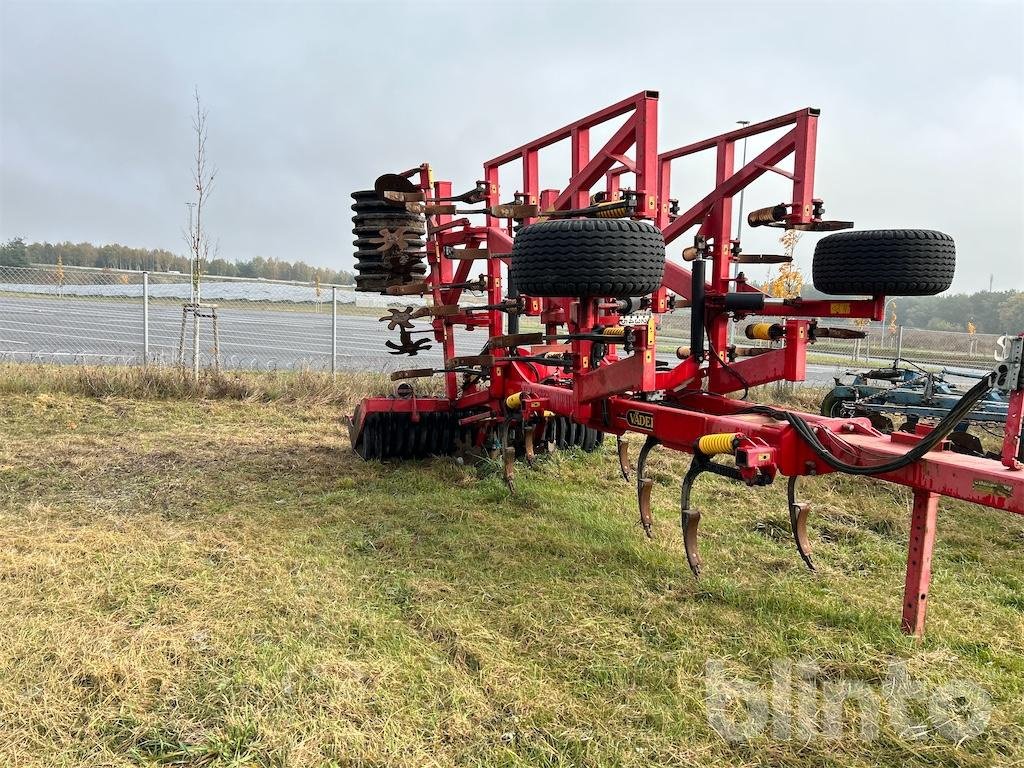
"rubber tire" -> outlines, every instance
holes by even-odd
[[[593,297],[626,298],[650,294],[661,286],[665,263],[665,244],[661,231],[648,222],[619,219],[588,218],[544,221],[523,227],[514,239],[510,272],[511,281],[520,293],[540,297]]]
[[[833,418],[841,418],[842,414],[841,410],[843,404],[853,402],[853,398],[837,396],[831,390],[824,398],[821,405],[820,412],[822,416]]]
[[[955,273],[955,244],[950,236],[940,232],[927,230],[866,230],[837,232],[824,238],[816,244],[812,268],[814,288],[827,294],[840,295],[861,295],[922,296],[939,294],[950,287]]]

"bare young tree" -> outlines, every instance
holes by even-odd
[[[197,305],[201,300],[201,279],[203,264],[208,262],[215,249],[203,227],[203,219],[204,207],[212,191],[217,172],[216,168],[209,163],[206,150],[208,112],[202,107],[198,86],[194,89],[195,111],[193,118],[193,130],[196,138],[195,161],[192,173],[196,195],[194,206],[194,218],[190,215],[188,238],[192,262],[192,301]]]
[[[200,318],[211,320],[213,340],[213,362],[215,368],[219,366],[219,346],[216,305],[202,305],[201,283],[203,267],[216,252],[216,246],[212,246],[210,239],[203,227],[205,207],[213,188],[217,172],[207,158],[207,128],[208,114],[202,105],[197,86],[194,91],[195,109],[193,120],[193,127],[196,143],[192,173],[196,197],[195,202],[189,202],[189,222],[186,238],[190,252],[191,289],[189,302],[183,306],[181,331],[179,341],[179,363],[184,370],[185,358],[185,336],[188,319],[192,318],[192,373],[194,381],[198,381],[200,364]]]

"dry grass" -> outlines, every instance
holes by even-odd
[[[156,367],[132,367],[17,365],[0,365],[0,394],[61,394],[97,398],[115,398],[155,400],[236,400],[252,402],[300,403],[311,406],[324,405],[350,406],[367,393],[387,393],[392,387],[387,376],[375,373],[347,373],[336,378],[310,371],[299,372],[261,373],[202,371],[198,382],[193,380],[191,370]]]
[[[613,453],[553,456],[517,477],[517,495],[509,498],[493,468],[438,460],[391,465],[361,463],[350,451],[339,419],[365,387],[380,388],[379,379],[331,383],[314,376],[233,376],[206,380],[200,392],[163,374],[10,368],[0,372],[0,763],[13,766],[758,765],[1020,765],[1024,754],[1024,611],[1020,519],[950,501],[942,507],[928,639],[919,643],[897,632],[910,496],[895,486],[829,476],[807,484],[820,575],[807,574],[789,543],[782,487],[750,490],[710,478],[698,482],[706,576],[696,585],[683,563],[676,520],[680,457],[654,452],[656,539],[649,544],[638,534],[632,489],[617,478]],[[983,735],[957,746],[936,735],[910,742],[885,726],[877,741],[770,739],[730,746],[708,726],[704,702],[704,664],[710,657],[765,685],[771,660],[785,656],[815,659],[826,677],[879,682],[892,660],[907,660],[917,678],[935,683],[964,678],[980,683],[993,698],[992,721]]]

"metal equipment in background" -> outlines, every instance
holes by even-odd
[[[986,375],[975,371],[948,370],[930,371],[910,361],[897,359],[890,368],[846,372],[853,379],[846,385],[836,376],[836,385],[822,400],[821,413],[825,416],[854,416],[867,417],[875,428],[888,434],[897,428],[903,432],[914,433],[922,421],[933,422],[943,419],[958,403],[969,388],[949,380],[953,378],[980,380]],[[952,451],[998,459],[999,453],[985,449],[977,431],[984,430],[993,435],[1006,424],[1009,413],[1008,399],[994,388],[980,399],[948,436]],[[1019,452],[1018,459],[1024,463],[1024,453]],[[894,419],[902,420],[898,426],[894,424]],[[1019,450],[1024,451],[1024,442]]]
[[[826,417],[748,402],[749,388],[775,381],[803,381],[808,347],[818,339],[859,333],[818,322],[818,318],[882,319],[887,295],[931,295],[949,288],[955,267],[955,247],[949,235],[929,230],[850,231],[853,222],[827,219],[823,202],[813,191],[819,111],[809,107],[674,149],[658,151],[657,92],[644,91],[483,163],[483,178],[459,195],[427,165],[379,178],[373,194],[357,193],[357,203],[373,213],[375,230],[357,220],[357,247],[375,254],[408,235],[410,215],[423,215],[425,274],[386,265],[358,287],[397,296],[423,293],[429,304],[395,308],[384,320],[400,337],[388,343],[394,353],[415,355],[431,340],[443,347],[444,367],[396,371],[394,396],[364,399],[349,420],[350,444],[365,459],[390,459],[478,451],[501,459],[510,488],[518,456],[531,464],[537,452],[573,445],[593,451],[608,433],[616,436],[621,474],[636,481],[640,524],[649,536],[652,530],[651,479],[645,472],[646,460],[656,446],[692,454],[692,464],[681,482],[681,522],[686,559],[695,576],[703,567],[698,548],[699,509],[692,505],[692,485],[703,473],[717,474],[754,488],[788,476],[788,508],[798,553],[814,569],[805,525],[812,506],[799,498],[798,477],[836,472],[873,476],[914,489],[902,625],[905,632],[923,633],[939,496],[945,495],[1024,515],[1024,475],[1019,458],[1024,392],[1024,334],[1011,340],[995,370],[979,379],[936,424],[883,435],[866,417],[838,413]],[[815,246],[814,285],[831,299],[775,299],[758,290],[734,264],[783,263],[785,256],[746,253],[732,233],[732,198],[767,173],[788,180],[787,199],[749,212],[747,225],[831,233]],[[998,459],[952,453],[949,436],[993,389],[1007,402],[1006,435]],[[715,185],[686,208],[670,196],[672,161],[703,152],[714,155]],[[671,368],[655,360],[660,316],[689,308],[692,338]],[[571,174],[561,189],[540,189],[539,153],[561,141],[569,145]],[[737,167],[736,143],[777,130],[765,149]],[[777,320],[745,324],[743,338],[774,342],[769,348],[729,343],[729,326],[755,315]],[[484,331],[483,343],[469,355],[455,350],[455,327]],[[420,395],[411,382],[436,375],[444,378],[444,395]],[[591,129],[613,121],[611,137],[601,146],[591,146]],[[469,286],[484,290],[483,305],[459,303]],[[643,439],[634,470],[628,458],[631,433]],[[514,181],[500,180],[509,165],[520,169]],[[666,259],[666,245],[679,248]]]

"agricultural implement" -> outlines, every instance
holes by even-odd
[[[949,380],[953,377],[977,380],[983,375],[973,372],[939,370],[931,371],[911,363],[901,367],[901,360],[895,360],[892,367],[848,373],[853,379],[848,383],[841,383],[840,378],[836,377],[836,386],[822,399],[821,414],[827,416],[867,416],[874,427],[885,433],[890,433],[896,428],[893,419],[902,419],[900,431],[913,433],[921,421],[936,421],[946,416],[965,394],[965,387]],[[1006,424],[1009,413],[1007,398],[994,388],[980,399],[948,436],[952,450],[967,454],[997,458],[999,454],[986,450],[976,431],[980,429],[988,431]]]
[[[804,380],[807,348],[819,338],[852,333],[820,322],[818,318],[882,318],[887,295],[929,295],[948,289],[956,266],[953,240],[942,233],[924,230],[851,231],[852,222],[830,220],[813,190],[818,110],[806,108],[671,150],[658,151],[658,93],[645,91],[484,162],[482,180],[459,195],[426,164],[378,179],[373,189],[354,193],[358,288],[397,297],[423,295],[429,303],[393,307],[384,319],[399,338],[388,345],[393,353],[414,356],[436,342],[443,350],[443,366],[395,371],[395,395],[365,399],[348,422],[352,447],[364,459],[396,459],[485,450],[501,460],[510,489],[518,456],[532,463],[537,452],[575,444],[589,451],[614,434],[623,478],[636,480],[640,526],[652,534],[651,480],[644,469],[654,447],[686,452],[694,458],[681,483],[681,524],[687,565],[699,576],[698,527],[702,514],[690,501],[694,481],[707,472],[756,487],[787,476],[788,510],[798,553],[814,569],[805,523],[812,506],[799,498],[798,478],[835,472],[873,476],[914,490],[902,626],[907,633],[923,633],[938,504],[942,495],[1024,515],[1024,479],[1019,448],[1024,400],[1024,335],[1014,338],[1004,359],[933,426],[884,435],[865,417],[813,415],[747,401],[749,389],[769,382]],[[754,210],[745,218],[749,226],[831,233],[815,246],[814,285],[833,299],[775,299],[759,291],[741,271],[746,264],[783,263],[788,257],[746,253],[733,233],[733,197],[766,174],[780,175],[789,189],[784,201]],[[952,453],[947,435],[994,388],[1008,400],[1006,435],[998,460]],[[670,196],[672,161],[702,153],[712,154],[716,167],[714,187],[686,209]],[[659,322],[668,313],[686,311],[690,317],[690,346],[677,348],[671,366],[656,358]],[[564,141],[572,172],[562,189],[540,189],[540,151]],[[455,328],[485,330],[487,339],[469,355],[455,349]],[[736,142],[772,132],[767,148],[738,165]],[[730,344],[729,323],[747,323],[737,337],[777,342],[768,348]],[[418,379],[443,376],[443,396],[417,394]],[[602,125],[612,135],[601,147],[591,146],[591,130]],[[643,439],[634,468],[630,465],[628,434]],[[515,182],[500,183],[509,166],[519,167]],[[483,291],[484,303],[467,303],[469,290]],[[683,245],[668,259],[666,247]]]

